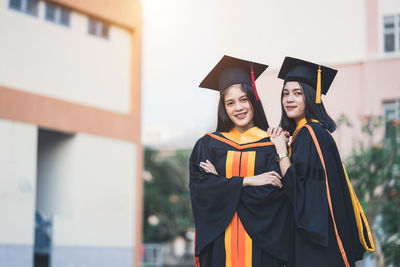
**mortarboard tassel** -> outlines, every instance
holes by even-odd
[[[321,69],[319,65],[318,69],[317,80],[316,97],[315,103],[320,104],[321,102]]]
[[[255,83],[255,80],[253,67],[254,63],[253,62],[249,62],[251,70],[251,77],[253,89],[256,97],[257,101],[260,101],[257,91]]]

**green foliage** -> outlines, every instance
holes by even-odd
[[[145,168],[146,172],[151,174],[146,177],[144,185],[144,233],[143,240],[145,243],[162,242],[170,241],[177,235],[185,236],[186,231],[193,226],[192,216],[190,204],[190,198],[188,186],[189,176],[188,163],[190,152],[189,150],[181,150],[169,152],[145,149]]]
[[[353,152],[347,163],[347,170],[357,195],[362,204],[370,224],[376,232],[385,257],[386,265],[392,264],[395,266],[400,266],[400,196],[400,158],[398,154],[400,146],[400,134],[399,126],[393,121],[385,121],[380,117],[366,117],[362,130],[366,135],[369,142],[360,143],[359,148]],[[385,135],[382,141],[376,145],[371,145],[373,137],[381,126],[385,126]]]

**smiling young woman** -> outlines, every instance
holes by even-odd
[[[190,159],[190,188],[192,207],[196,230],[195,249],[195,262],[197,267],[261,267],[265,266],[280,267],[288,260],[289,246],[288,224],[289,209],[286,195],[282,188],[278,165],[274,158],[276,151],[266,132],[268,125],[262,105],[258,98],[254,82],[268,66],[265,65],[224,56],[199,86],[201,87],[220,91],[220,99],[218,109],[218,120],[216,132],[207,134],[198,140],[193,149]]]
[[[289,150],[291,156],[282,158],[279,163],[283,175],[282,182],[291,203],[291,212],[293,216],[292,225],[290,254],[288,267],[330,266],[339,266],[354,267],[356,261],[362,259],[365,250],[373,251],[374,247],[368,224],[342,164],[336,144],[331,134],[336,128],[335,123],[327,113],[321,100],[321,93],[326,94],[337,72],[336,70],[298,59],[287,57],[284,62],[279,73],[278,77],[284,80],[284,85],[281,98],[282,112],[281,126],[290,132],[292,140]],[[288,153],[287,138],[281,134],[277,136],[271,128],[271,140],[274,144],[278,154]]]
[[[254,127],[253,118],[254,117],[253,112],[253,108],[250,102],[246,93],[242,88],[245,87],[241,84],[235,84],[226,89],[223,97],[220,98],[224,101],[224,108],[228,117],[232,122],[237,130],[242,133],[251,128]]]

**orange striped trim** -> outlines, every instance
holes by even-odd
[[[228,226],[225,231],[225,250],[226,262],[226,266],[224,267],[232,267],[232,252],[231,248],[232,236],[232,220],[231,222]]]
[[[243,150],[244,149],[257,147],[270,146],[274,144],[271,142],[264,142],[251,144],[243,145],[239,145],[234,142],[224,138],[210,133],[206,133],[205,135],[209,135],[211,137],[227,144],[239,150]]]
[[[245,177],[249,175],[247,174],[248,170],[248,165],[249,153],[247,152],[243,152],[242,155],[242,159],[240,171],[240,175],[241,177]]]
[[[232,176],[240,176],[239,169],[240,171],[240,168],[241,152],[235,151],[233,151],[233,155],[232,168]]]
[[[252,267],[252,240],[249,235],[245,231],[245,242],[246,252],[245,267]]]
[[[246,232],[241,221],[238,216],[238,257],[237,263],[238,262],[239,267],[245,266],[246,254],[247,254],[245,240],[246,242]]]
[[[238,232],[238,218],[237,213],[236,211],[231,222],[231,245],[230,243],[231,249],[231,259],[232,267],[241,267],[236,263],[238,263],[237,259],[238,253],[238,237],[239,239]]]
[[[304,125],[309,131],[316,147],[324,169],[325,174],[326,182],[327,197],[330,211],[334,227],[336,237],[339,248],[344,262],[346,267],[350,266],[347,259],[346,253],[339,235],[334,217],[334,215],[331,200],[329,185],[327,175],[326,168],[323,156],[318,141],[312,128],[310,125]]]
[[[256,153],[255,151],[248,151],[242,153],[241,175],[244,176],[253,176],[254,174],[255,163]],[[245,255],[241,266],[248,267],[252,267],[252,240],[245,230],[242,224],[241,223],[241,228],[244,234],[243,240],[244,246]]]
[[[199,258],[196,256],[195,255],[196,239],[196,230],[195,228],[194,235],[194,257],[195,267],[200,267],[200,265]]]
[[[225,257],[226,255],[225,267],[252,267],[252,240],[246,231],[236,211],[231,221],[225,230],[225,237],[224,241],[225,245]],[[256,151],[250,151],[243,152],[239,151],[230,151],[227,152],[226,169],[227,178],[234,176],[254,176],[254,170]]]

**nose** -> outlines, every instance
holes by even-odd
[[[243,108],[241,103],[239,102],[241,101],[238,101],[235,106],[235,111],[241,111]]]
[[[294,101],[294,99],[293,94],[288,94],[286,97],[286,102],[290,103]]]

